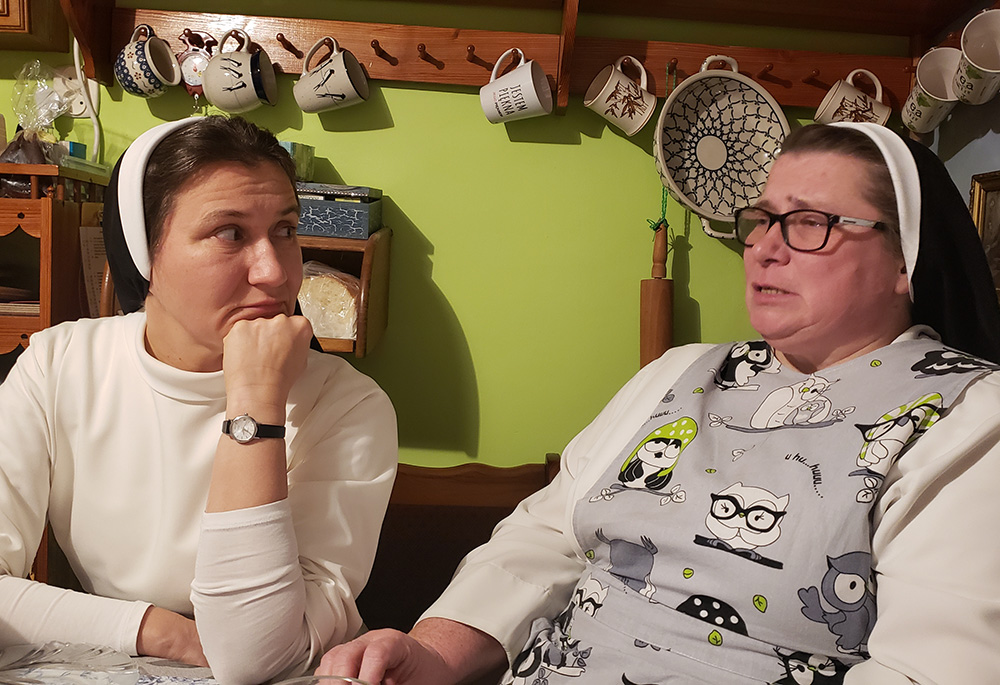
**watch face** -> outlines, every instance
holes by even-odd
[[[246,415],[242,415],[232,419],[230,426],[230,433],[234,439],[240,442],[247,442],[251,440],[255,437],[257,430],[257,425],[254,419]]]

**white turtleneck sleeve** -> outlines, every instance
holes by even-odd
[[[213,668],[234,674],[251,673],[256,680],[300,673],[329,646],[353,637],[362,624],[353,600],[367,581],[396,463],[395,417],[390,402],[377,385],[338,357],[310,352],[307,369],[292,390],[287,407],[286,439],[288,499],[261,507],[209,515],[204,513],[211,468],[226,406],[223,374],[184,373],[150,358],[141,342],[146,318],[140,314],[74,322],[36,333],[0,390],[0,412],[6,427],[0,434],[0,645],[51,640],[94,642],[132,653],[143,614],[150,604],[197,618],[200,636]],[[47,520],[87,594],[74,593],[25,580]],[[280,635],[282,640],[267,645],[249,638],[238,648],[231,636]]]

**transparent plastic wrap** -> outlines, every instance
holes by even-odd
[[[11,646],[0,651],[0,682],[4,685],[37,685],[41,683],[58,683],[86,685],[134,685],[140,680],[140,671],[133,665],[129,656],[106,647],[58,642],[48,642],[43,644]]]
[[[22,129],[15,136],[0,155],[0,163],[35,164],[58,163],[66,152],[47,131],[58,116],[68,111],[74,92],[59,93],[53,86],[54,74],[52,69],[38,60],[25,63],[17,76],[12,95],[12,108]],[[0,175],[0,197],[30,197],[30,180],[26,175]]]
[[[308,261],[303,266],[303,280],[298,299],[304,314],[311,323],[316,337],[323,338],[356,339],[357,327],[357,309],[361,286],[358,278],[317,261]]]

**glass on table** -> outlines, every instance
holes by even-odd
[[[327,675],[313,675],[311,676],[303,676],[281,681],[276,685],[369,685],[367,682],[353,678],[341,676]]]

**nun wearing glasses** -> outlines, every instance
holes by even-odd
[[[451,584],[408,634],[376,630],[326,654],[319,670],[394,685],[454,685],[494,673],[507,685],[818,683],[1000,683],[1000,549],[991,533],[1000,513],[1000,309],[978,237],[963,199],[933,153],[879,125],[849,124],[800,128],[785,140],[759,201],[735,214],[737,238],[745,245],[746,303],[759,340],[675,348],[644,368],[564,450],[560,475],[499,525],[488,543],[467,555]]]
[[[241,119],[215,116],[164,123],[142,134],[125,152],[115,169],[105,207],[105,235],[116,292],[126,315],[64,324],[35,334],[0,389],[0,580],[0,646],[55,641],[96,644],[126,652],[209,666],[221,683],[254,683],[307,672],[327,648],[356,636],[362,623],[354,602],[369,573],[397,462],[396,423],[391,403],[377,385],[341,359],[310,350],[311,326],[294,308],[303,270],[296,234],[299,213],[293,163],[273,135]],[[26,579],[47,521],[86,592],[72,592]]]

